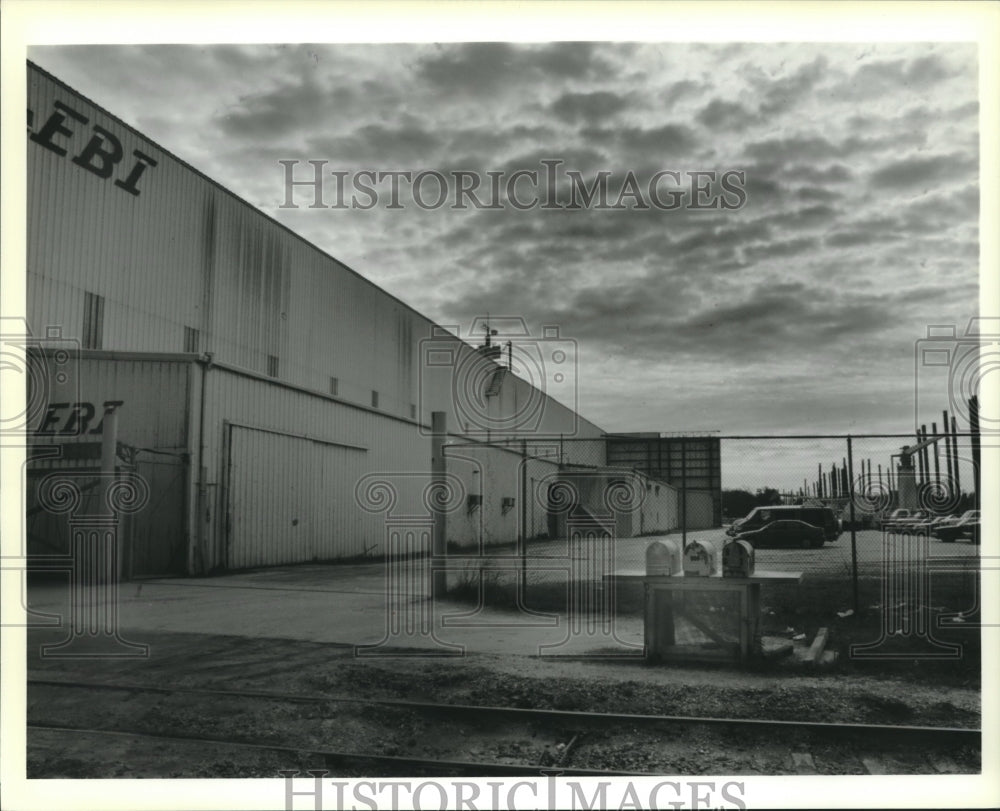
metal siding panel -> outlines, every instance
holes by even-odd
[[[198,244],[199,222],[189,201],[197,196],[196,184],[203,181],[178,162],[88,102],[29,66],[28,105],[33,114],[35,132],[47,121],[57,99],[89,120],[86,124],[71,120],[67,124],[74,134],[57,141],[68,150],[63,157],[34,142],[28,142],[28,271],[45,279],[42,316],[36,306],[29,306],[41,329],[46,323],[62,323],[79,335],[79,290],[90,290],[108,299],[107,347],[141,350],[179,350],[183,323],[191,323],[195,298],[191,292],[200,290],[199,263],[195,260]],[[124,155],[111,178],[105,180],[71,162],[91,137],[95,123],[104,128],[123,144]],[[139,149],[159,162],[140,179],[140,194],[136,197],[113,185],[133,165],[132,149]],[[33,296],[44,291],[32,285]]]

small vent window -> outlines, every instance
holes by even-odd
[[[189,353],[195,353],[199,352],[199,330],[189,327],[184,327],[184,352]]]
[[[103,348],[104,297],[90,292],[85,294],[82,344],[84,349],[99,349]]]
[[[417,416],[417,409],[415,404],[411,403],[410,406],[410,420],[416,420]]]
[[[329,389],[329,393],[334,396],[338,396],[339,392],[339,381],[337,377],[330,377]]]
[[[371,398],[371,405],[374,409],[379,407],[379,395],[378,391],[373,390]]]
[[[272,377],[278,377],[279,365],[279,360],[277,356],[271,355],[268,356],[267,371],[268,375]]]

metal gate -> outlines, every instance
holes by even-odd
[[[187,529],[185,525],[187,465],[185,458],[173,453],[151,452],[140,449],[135,460],[135,471],[149,484],[150,502],[143,510],[130,517],[132,542],[128,548],[132,559],[126,558],[127,571],[134,577],[145,577],[186,574],[187,565]]]
[[[173,452],[132,449],[131,465],[119,466],[119,470],[128,470],[142,478],[148,487],[149,501],[133,514],[121,517],[123,579],[185,575],[187,566],[186,496],[187,464],[184,455]],[[38,501],[38,485],[45,477],[58,471],[74,480],[82,493],[80,514],[99,513],[102,508],[99,497],[97,471],[92,468],[60,465],[26,470],[26,531],[29,556],[39,558],[70,555],[70,523],[67,515],[48,512]]]

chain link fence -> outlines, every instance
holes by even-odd
[[[614,575],[644,574],[649,547],[658,541],[685,553],[693,542],[713,548],[718,571],[725,542],[739,537],[753,544],[756,571],[802,573],[804,583],[825,584],[847,609],[872,598],[863,581],[877,584],[915,566],[925,569],[939,559],[968,558],[967,571],[978,566],[978,478],[976,435],[933,427],[932,431],[909,434],[762,436],[632,434],[590,439],[513,438],[491,443],[451,442],[446,449],[447,467],[469,483],[468,510],[449,520],[449,553],[490,559],[519,572],[524,595],[555,581],[602,583]],[[901,533],[922,535],[921,552],[901,554],[892,545]]]

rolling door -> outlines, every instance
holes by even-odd
[[[363,474],[367,454],[364,449],[281,433],[235,425],[229,425],[228,465],[227,566],[236,569],[350,557],[364,553],[361,511],[354,501],[354,486]]]

